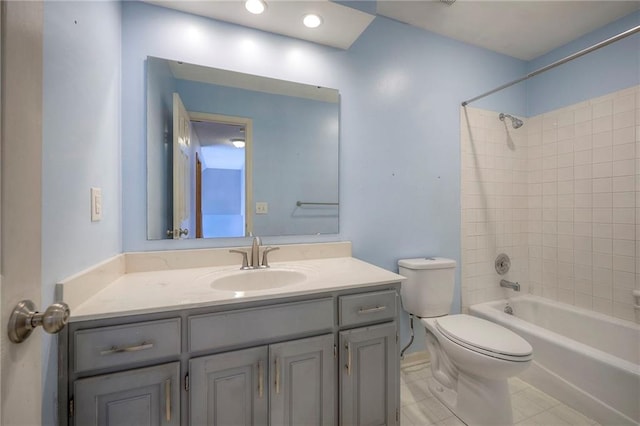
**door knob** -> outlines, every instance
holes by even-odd
[[[182,236],[187,236],[190,230],[181,228],[176,228],[178,229],[172,230],[170,229],[166,231],[167,236],[171,238],[178,238]]]
[[[68,305],[63,302],[54,303],[47,308],[44,313],[37,312],[34,303],[30,300],[21,300],[15,307],[10,317],[8,325],[8,331],[9,339],[15,343],[20,343],[27,339],[36,327],[41,326],[48,333],[53,334],[57,333],[67,324],[70,313]]]

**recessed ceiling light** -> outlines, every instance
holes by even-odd
[[[245,140],[241,139],[231,139],[232,144],[237,148],[244,148],[245,146]]]
[[[319,27],[322,23],[322,19],[319,15],[313,14],[306,14],[303,19],[303,23],[306,27],[311,28],[315,28]]]
[[[250,13],[255,14],[259,14],[263,13],[266,9],[267,5],[265,1],[261,0],[246,0],[245,5],[245,7]]]

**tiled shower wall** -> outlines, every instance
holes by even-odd
[[[472,304],[506,297],[508,290],[499,287],[500,276],[495,272],[494,262],[497,254],[506,252],[511,260],[511,271],[503,278],[519,282],[524,292],[528,289],[527,235],[528,230],[527,167],[527,157],[526,132],[511,127],[510,122],[501,122],[498,118],[499,113],[467,107],[461,109],[462,191],[462,309]]]
[[[634,87],[527,119],[520,129],[507,128],[497,119],[498,113],[468,108],[462,111],[462,217],[463,223],[462,288],[463,308],[477,302],[498,299],[509,293],[498,286],[499,277],[493,270],[493,257],[503,250],[511,256],[513,267],[508,279],[521,282],[524,291],[628,320],[634,320],[632,289],[640,287],[640,203],[640,129],[640,102],[639,87]],[[493,193],[496,187],[506,192],[497,203]],[[511,237],[511,245],[500,244],[507,235]],[[514,167],[506,174],[512,164],[522,165],[519,173]],[[520,174],[525,173],[524,187],[519,184]],[[496,157],[494,161],[483,158],[490,152]],[[526,211],[523,225],[520,205]],[[509,136],[516,146],[509,145]]]

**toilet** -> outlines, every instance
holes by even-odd
[[[405,310],[419,319],[426,329],[426,344],[430,357],[432,376],[428,384],[430,391],[461,420],[468,425],[513,425],[510,396],[507,379],[520,373],[528,368],[533,358],[533,350],[528,342],[513,332],[497,324],[465,314],[449,315],[454,297],[455,272],[456,264],[454,260],[442,258],[399,259],[399,273],[408,279],[401,286],[402,303]]]

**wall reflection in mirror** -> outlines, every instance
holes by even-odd
[[[169,239],[262,236],[333,234],[338,232],[338,209],[339,95],[337,90],[200,66],[151,57],[147,57],[147,239]]]

